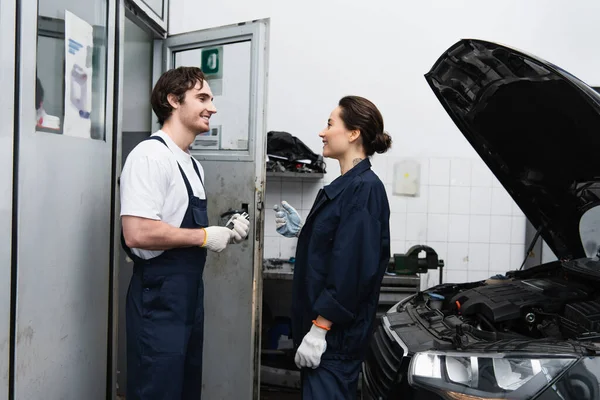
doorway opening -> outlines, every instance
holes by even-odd
[[[152,134],[152,113],[150,105],[150,96],[152,88],[152,78],[154,42],[154,35],[139,22],[127,17],[124,24],[122,87],[122,128],[121,141],[122,157],[119,161],[122,168],[127,157],[136,145]],[[133,269],[133,265],[126,256],[124,251],[120,247],[115,249],[118,255],[117,271],[118,281],[118,319],[117,380],[117,398],[124,398],[126,391],[127,374],[126,361],[126,331],[125,308],[127,290]]]

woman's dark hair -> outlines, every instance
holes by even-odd
[[[339,101],[340,111],[340,117],[348,130],[359,130],[362,138],[362,143],[367,156],[372,156],[375,152],[384,153],[391,147],[392,139],[390,135],[384,131],[384,127],[383,118],[380,112],[372,102],[364,98],[357,96],[346,96]]]
[[[203,88],[205,77],[200,68],[194,67],[179,67],[165,72],[159,79],[154,88],[151,97],[151,104],[161,126],[171,116],[173,109],[168,100],[168,95],[172,94],[176,96],[179,103],[183,103],[185,98],[185,93],[189,90],[195,87],[198,82],[200,83],[200,88]]]

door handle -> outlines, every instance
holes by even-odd
[[[230,210],[225,212],[220,215],[220,218],[224,218],[229,217],[235,214],[241,214],[247,211],[243,210]]]

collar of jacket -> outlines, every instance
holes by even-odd
[[[325,193],[330,200],[334,198],[345,189],[352,180],[357,176],[370,169],[371,165],[369,158],[368,157],[364,159],[351,169],[336,179],[330,184],[323,189]]]

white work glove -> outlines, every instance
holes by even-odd
[[[240,214],[234,214],[232,218],[233,227],[232,230],[234,234],[232,238],[232,243],[238,244],[247,238],[249,232],[249,228],[250,222],[244,218],[241,218]]]
[[[310,331],[305,336],[295,355],[295,363],[298,368],[309,368],[316,369],[320,364],[322,354],[325,352],[327,346],[326,339],[327,330],[320,328],[313,324]]]
[[[290,205],[286,201],[282,201],[281,205],[283,209],[280,209],[278,205],[273,206],[276,212],[275,217],[276,229],[278,233],[286,237],[298,237],[302,227],[302,224],[300,216],[296,210]]]
[[[234,230],[225,227],[215,226],[211,226],[209,227],[203,228],[206,236],[204,245],[200,247],[208,248],[207,249],[218,253],[224,250],[234,237]]]

